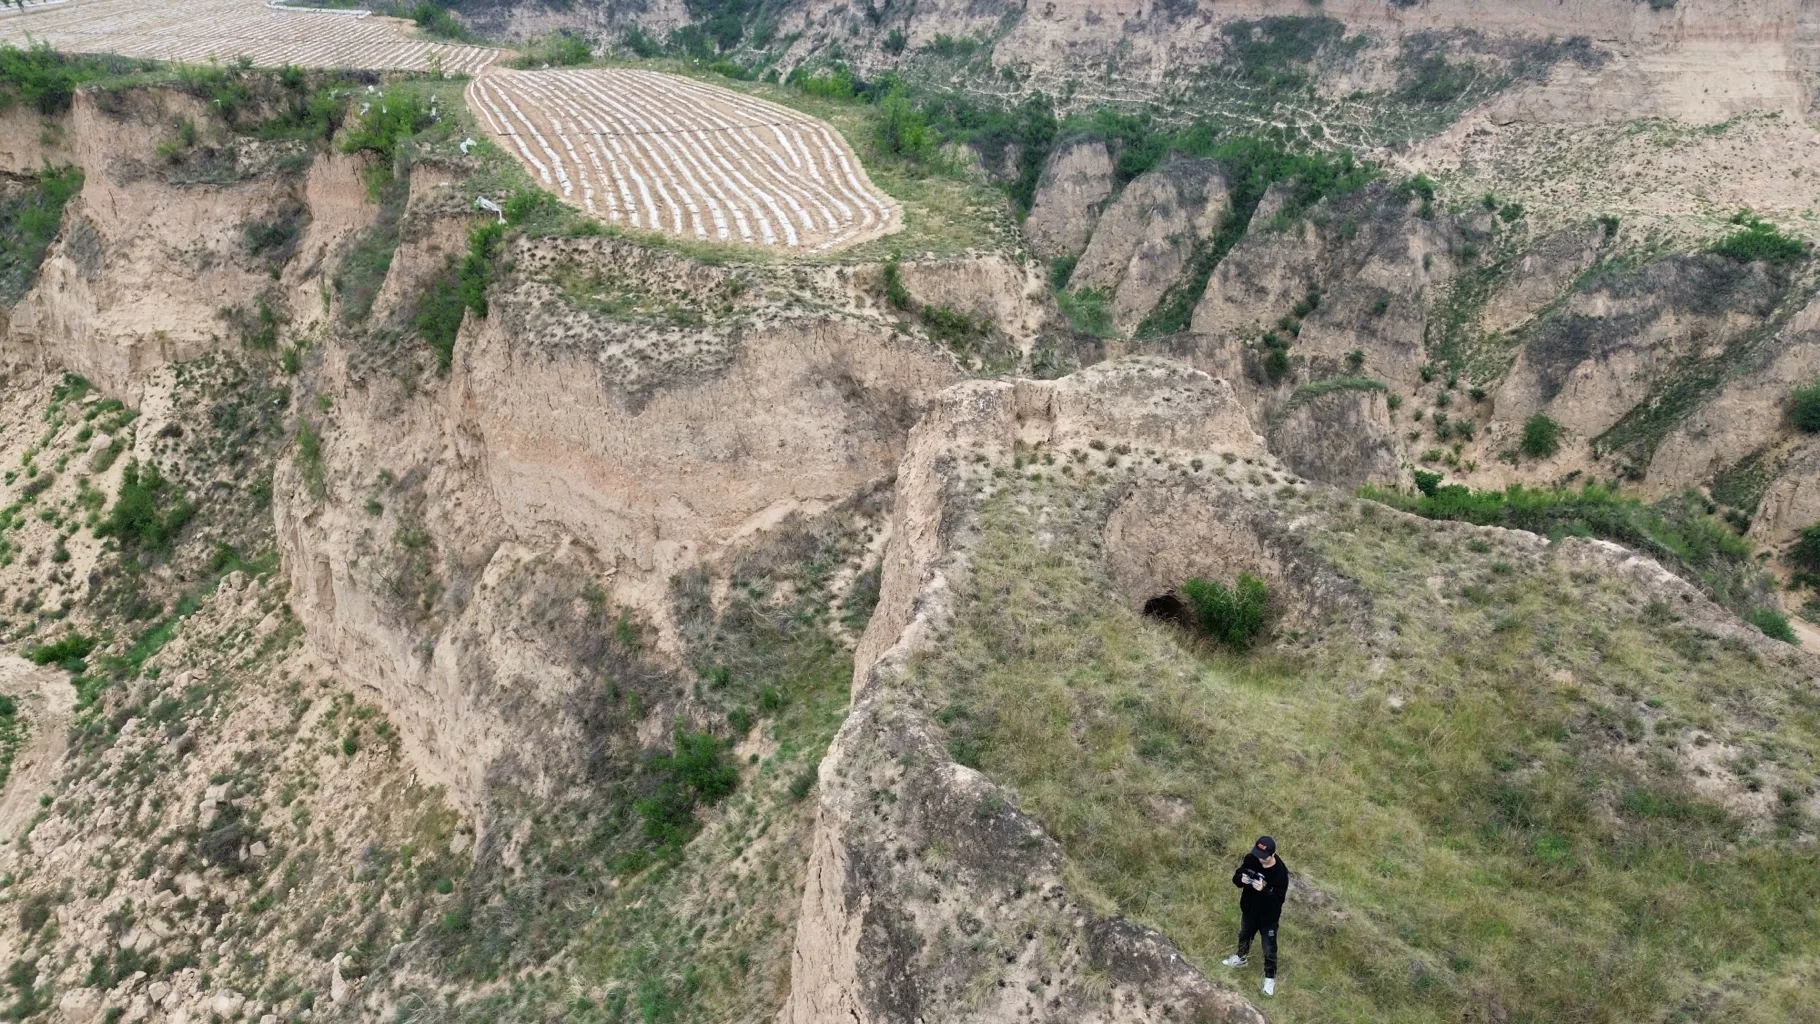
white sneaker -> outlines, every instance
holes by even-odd
[[[1263,981],[1262,990],[1265,996],[1274,996],[1277,981],[1273,978],[1265,978]]]
[[[1229,967],[1240,967],[1246,965],[1248,958],[1235,954],[1225,958],[1222,962],[1223,965]]]

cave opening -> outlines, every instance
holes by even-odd
[[[1172,594],[1162,594],[1149,599],[1143,604],[1142,612],[1144,616],[1185,626],[1191,625],[1188,609],[1181,599]]]

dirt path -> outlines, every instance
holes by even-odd
[[[0,656],[0,692],[17,699],[28,734],[13,763],[11,773],[0,793],[0,842],[10,843],[31,820],[36,811],[40,794],[50,792],[67,743],[67,731],[73,710],[75,694],[66,672],[40,667],[18,656]]]

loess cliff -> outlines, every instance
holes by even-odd
[[[1067,122],[1040,153],[958,139],[920,166],[874,153],[868,112],[811,96],[902,209],[901,232],[814,259],[604,228],[558,200],[480,132],[453,79],[247,68],[140,71],[80,87],[61,110],[11,103],[0,116],[0,952],[7,1019],[101,1021],[1101,1022],[1807,1020],[1820,1013],[1820,690],[1800,544],[1820,518],[1814,434],[1791,415],[1791,393],[1819,376],[1816,275],[1806,236],[1810,14],[1799,3],[1351,4],[1317,8],[1075,5],[768,8],[793,60],[848,38],[854,67],[935,82],[959,39],[975,39],[1014,102],[1036,88],[1188,102],[1269,44],[1310,79],[1237,82],[1235,119],[1293,98],[1326,117],[1358,95],[1398,93],[1429,57],[1497,84],[1354,126],[1372,161],[1283,141],[1207,145]],[[1230,867],[1266,831],[1294,868],[1279,993],[1220,965],[1238,923]],[[463,15],[522,33],[691,26],[693,5],[604,10],[470,4]],[[1252,577],[1266,596],[1243,643],[1211,637],[1196,593]],[[394,106],[423,116],[374,130]]]

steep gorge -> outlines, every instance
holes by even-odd
[[[1039,193],[1072,287],[1110,295],[1103,336],[1074,329],[1019,251],[750,262],[584,230],[531,230],[517,219],[445,354],[417,323],[433,292],[476,250],[468,193],[497,170],[458,146],[458,130],[390,162],[332,146],[255,140],[214,118],[192,93],[158,85],[80,91],[57,117],[7,113],[4,173],[69,161],[85,174],[31,292],[6,315],[0,395],[13,547],[0,556],[10,642],[33,657],[72,635],[93,642],[43,656],[77,680],[77,707],[24,705],[32,729],[72,728],[69,754],[19,842],[4,850],[20,925],[0,932],[22,1013],[63,1019],[1162,1020],[1264,1019],[1259,1008],[1207,970],[1230,929],[1222,878],[1232,840],[1287,818],[1310,822],[1291,926],[1308,937],[1308,987],[1285,994],[1284,1018],[1637,1017],[1700,1004],[1732,1020],[1787,1020],[1811,1009],[1811,928],[1771,886],[1714,885],[1710,850],[1783,869],[1796,906],[1812,906],[1814,796],[1813,656],[1746,625],[1649,559],[1601,542],[1418,520],[1323,486],[1404,484],[1409,468],[1440,465],[1475,487],[1639,474],[1657,495],[1717,482],[1736,466],[1759,466],[1752,536],[1769,546],[1814,520],[1810,440],[1764,410],[1787,383],[1812,374],[1808,267],[1738,260],[1680,244],[1653,249],[1580,211],[1504,214],[1505,207],[1390,176],[1305,203],[1285,182],[1209,268],[1197,247],[1223,229],[1231,182],[1211,162],[1172,161],[1122,185],[1110,181],[1114,152]],[[1613,993],[1460,924],[1469,914],[1413,922],[1385,909],[1435,892],[1391,868],[1399,856],[1469,893],[1524,942],[1570,945],[1592,963],[1654,877],[1624,855],[1651,844],[1687,887]],[[1172,624],[1141,618],[1191,576],[1259,572],[1275,594],[1271,650],[1255,661],[1219,653]],[[1697,961],[1699,913],[1742,900],[1779,950],[1743,961]],[[1683,56],[1686,47],[1787,48],[1703,31],[1704,9],[1684,0],[1680,52],[1638,26],[1659,11],[1590,9],[1599,30]],[[1537,412],[1566,426],[1568,443],[1548,460],[1499,460]],[[1623,433],[1686,381],[1680,369],[1724,356],[1679,417]],[[1148,337],[1143,322],[1199,266],[1187,330]],[[1616,917],[1554,902],[1562,876],[1609,882]],[[1404,29],[1488,12],[1391,8],[1337,13]],[[378,276],[356,282],[351,254],[391,231]],[[1252,791],[1227,783],[1278,742]],[[23,697],[41,677],[14,664],[0,683]],[[150,503],[138,526],[121,527],[126,495]],[[1540,14],[1499,9],[1526,32]]]

